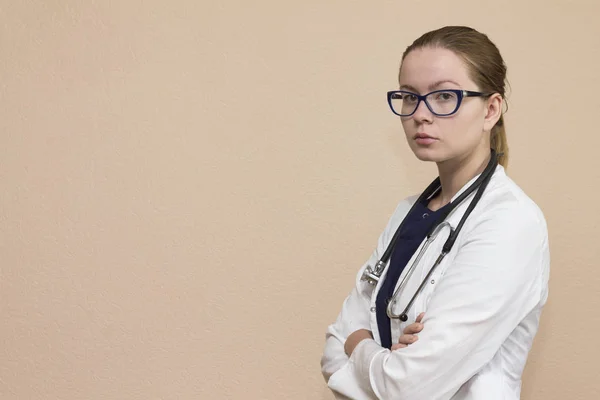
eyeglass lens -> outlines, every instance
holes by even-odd
[[[448,115],[454,113],[458,107],[459,97],[456,92],[448,91],[439,91],[431,93],[426,96],[426,101],[433,113],[440,115]],[[395,113],[402,115],[411,115],[416,109],[419,103],[419,99],[415,94],[408,92],[397,92],[392,95],[390,101],[392,107]]]

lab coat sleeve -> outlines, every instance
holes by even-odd
[[[352,379],[345,379],[345,383],[357,380],[355,394],[362,388],[361,398],[367,398],[368,388],[380,399],[419,399],[438,400],[449,399],[472,377],[491,360],[510,334],[525,316],[535,308],[542,296],[542,276],[548,263],[546,226],[544,221],[527,212],[515,212],[514,209],[484,214],[475,221],[454,259],[432,295],[423,321],[424,329],[419,335],[419,340],[410,346],[394,351],[383,349],[373,340],[362,341],[355,349],[349,361]]]
[[[370,300],[373,287],[361,280],[363,272],[368,265],[374,266],[384,251],[400,221],[414,199],[412,197],[400,202],[379,238],[375,249],[367,261],[362,266],[356,276],[355,286],[343,302],[341,311],[337,317],[336,321],[327,328],[325,345],[321,361],[321,369],[326,382],[337,371],[347,364],[348,358],[344,350],[344,344],[348,336],[355,331],[361,329],[371,330],[370,317]],[[345,398],[336,393],[337,398]]]

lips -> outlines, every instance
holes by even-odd
[[[427,146],[431,145],[437,141],[438,139],[428,135],[429,134],[421,133],[417,133],[414,139],[418,146]]]
[[[417,133],[414,137],[414,139],[430,139],[437,140],[437,139],[425,133]]]

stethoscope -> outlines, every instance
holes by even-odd
[[[389,301],[386,308],[386,313],[390,319],[398,319],[404,322],[408,320],[408,312],[439,264],[451,250],[466,220],[477,204],[494,173],[498,162],[496,153],[492,148],[490,159],[485,169],[475,181],[460,195],[445,208],[437,224],[432,227],[426,236],[426,240]],[[426,276],[402,312],[398,314],[393,314],[393,307],[397,302],[397,298],[431,243],[435,240],[439,233],[446,227],[450,228],[450,233],[439,255]],[[394,248],[404,225],[404,220],[399,226],[382,256],[373,267],[367,266],[360,280],[376,286],[391,257]],[[449,222],[445,221],[448,215],[470,195],[476,189],[476,193],[458,224],[454,230]],[[417,204],[424,202],[433,197],[441,188],[439,176],[428,186],[411,208],[410,213]]]

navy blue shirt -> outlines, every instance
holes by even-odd
[[[429,209],[426,204],[421,203],[417,203],[412,211],[405,217],[405,221],[392,253],[389,267],[387,273],[376,298],[376,316],[382,347],[389,348],[392,346],[390,320],[386,313],[386,309],[388,301],[393,295],[394,289],[403,270],[422,242],[431,228],[438,220],[441,216],[443,207],[434,212]]]

